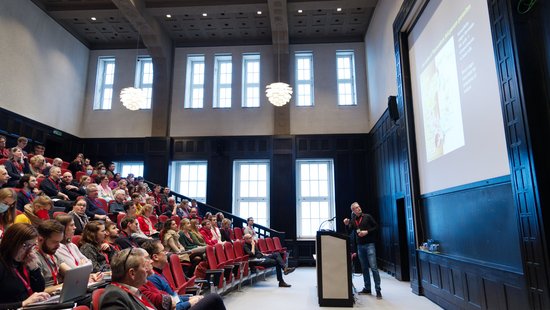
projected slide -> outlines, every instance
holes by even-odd
[[[487,5],[487,1],[465,0],[430,0],[424,9],[408,35],[413,114],[420,188],[422,194],[434,192],[440,190],[510,174],[504,130],[502,111]]]
[[[424,135],[426,148],[427,160],[429,162],[438,158],[464,145],[464,135],[460,102],[460,98],[454,40],[452,36],[422,72],[420,78],[422,109],[424,120]]]

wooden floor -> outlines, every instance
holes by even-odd
[[[266,281],[260,280],[252,285],[243,286],[242,291],[233,291],[224,296],[224,301],[228,310],[243,310],[248,308],[266,310],[299,310],[322,309],[344,309],[340,308],[319,307],[317,297],[316,276],[315,267],[300,267],[293,273],[285,276],[285,282],[292,284],[292,288],[279,288],[275,275],[268,276]],[[425,310],[441,308],[426,298],[411,293],[410,283],[398,281],[386,273],[381,273],[382,301],[371,295],[356,295],[356,302],[354,308],[377,309],[420,309]],[[354,275],[353,280],[354,286],[360,291],[363,286],[362,275]]]

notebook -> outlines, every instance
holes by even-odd
[[[89,277],[92,270],[92,264],[86,264],[81,266],[67,270],[64,276],[64,281],[59,295],[53,296],[43,301],[34,303],[29,305],[29,306],[64,303],[75,299],[85,294],[86,294],[88,283]]]

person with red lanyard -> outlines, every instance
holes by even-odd
[[[28,204],[32,203],[37,196],[37,194],[41,192],[37,187],[37,178],[29,174],[26,174],[20,179],[18,185],[15,187],[19,189],[17,195],[17,209],[22,212],[24,212],[24,206]]]
[[[115,254],[111,262],[112,276],[112,283],[106,287],[104,292],[100,300],[100,309],[121,310],[150,310],[156,308],[146,297],[142,295],[138,288],[147,283],[147,276],[152,273],[152,268],[148,253],[144,250],[140,248],[127,248]]]
[[[70,268],[64,261],[57,258],[55,254],[63,239],[65,227],[55,220],[45,220],[37,226],[38,235],[37,253],[38,263],[39,266],[46,285],[45,292],[50,293],[57,291],[61,288],[62,280],[62,275]]]
[[[110,255],[109,258],[111,260],[113,255],[117,252],[121,250],[121,249],[117,243],[115,242],[118,237],[119,233],[119,230],[115,222],[108,222],[105,224],[105,228],[106,236],[104,242],[106,244],[109,246],[109,250],[106,252]]]
[[[110,270],[110,266],[109,253],[110,249],[109,245],[104,243],[106,234],[105,229],[105,224],[100,221],[92,221],[85,226],[80,243],[80,250],[84,256],[86,256],[92,263],[92,272],[102,272]]]
[[[32,225],[24,223],[12,224],[5,232],[5,237],[0,244],[0,309],[14,309],[23,307],[29,304],[47,299],[50,295],[44,292],[45,282],[38,265],[35,249],[38,234],[36,230]]]
[[[8,182],[8,186],[12,187],[16,186],[23,175],[30,172],[28,160],[25,158],[21,149],[17,147],[10,148],[11,152],[9,160],[4,163],[5,166],[10,178]]]
[[[206,310],[224,310],[226,309],[222,299],[218,294],[212,293],[202,296],[190,296],[179,295],[169,283],[162,273],[163,269],[168,263],[167,253],[160,240],[150,240],[142,243],[142,248],[147,251],[151,259],[151,263],[153,268],[153,274],[148,277],[148,282],[144,285],[140,287],[140,291],[150,300],[153,302],[158,309],[193,310],[203,309]],[[166,306],[166,296],[171,297]]]

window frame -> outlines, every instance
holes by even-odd
[[[208,160],[179,160],[171,162],[170,167],[170,178],[169,183],[173,191],[177,192],[201,202],[206,203],[207,198],[208,182]],[[193,182],[200,183],[204,184],[204,196],[200,196],[195,193],[189,193],[189,191],[181,188],[182,182],[185,178],[181,170],[183,166],[205,166],[205,180],[193,180]]]
[[[135,177],[142,176],[144,172],[145,166],[143,161],[120,161],[116,162],[112,162],[115,164],[115,172],[120,173],[122,178],[126,178],[128,174],[128,173],[123,174],[122,172],[123,172],[125,166],[141,166],[141,173],[136,173],[133,169],[130,173],[134,174]]]
[[[113,56],[99,56],[98,58],[96,76],[96,82],[94,94],[93,110],[111,110],[113,103],[114,88],[116,69],[116,58]],[[113,65],[112,79],[112,83],[108,84],[104,83],[107,80],[106,75],[108,74],[107,65]],[[105,103],[105,91],[109,89],[111,90],[111,99],[108,106]]]
[[[314,69],[313,52],[300,51],[295,53],[295,105],[298,107],[314,107]],[[302,86],[309,89],[309,102],[303,103],[301,99],[307,96],[302,93]],[[307,60],[309,64],[309,72],[306,72],[303,74],[299,71],[304,71],[307,69],[302,68],[300,64],[301,60]],[[307,75],[307,79],[302,79],[301,77],[302,75]]]
[[[270,179],[271,171],[270,173],[271,164],[269,159],[251,159],[249,160],[234,160],[233,165],[233,200],[232,213],[243,218],[253,217],[257,224],[269,227],[270,223]],[[241,172],[240,167],[246,164],[250,165],[255,164],[266,164],[266,178],[265,182],[266,186],[265,190],[266,196],[264,197],[240,197],[241,189]],[[262,217],[258,217],[259,211],[256,210],[255,214],[241,214],[240,202],[265,202],[266,209],[265,211],[266,217],[264,222]]]
[[[151,109],[152,98],[153,84],[154,67],[153,66],[152,57],[148,56],[140,56],[137,58],[136,65],[135,88],[142,89],[147,95],[145,106],[140,107],[140,109]],[[150,79],[151,83],[143,83],[145,71],[144,67],[147,63],[151,65]]]
[[[260,107],[261,91],[260,92],[261,76],[261,55],[258,53],[250,53],[248,54],[243,54],[242,61],[242,102],[241,106],[244,108],[255,108]],[[257,105],[253,105],[249,103],[249,92],[252,92],[254,87],[258,89],[255,91],[254,97],[257,101]],[[257,63],[258,68],[258,72],[249,72],[248,63]],[[257,82],[250,82],[250,75],[257,75]]]
[[[193,55],[188,55],[187,58],[186,83],[184,105],[184,109],[200,109],[204,107],[205,79],[205,56],[201,54],[195,54]],[[196,79],[196,70],[198,65],[202,65],[202,73],[197,73],[202,75],[202,80],[198,83],[194,83]],[[195,91],[201,91],[202,98],[196,99],[201,103],[196,105],[195,104]]]
[[[214,56],[214,71],[213,104],[213,108],[218,109],[222,109],[231,108],[232,104],[232,79],[233,75],[232,56],[231,54],[222,54]],[[228,90],[229,95],[228,99],[227,97],[222,98],[222,90]],[[228,104],[221,105],[221,100],[228,101]],[[229,72],[224,71],[229,67]],[[229,76],[229,83],[227,80],[227,76]],[[221,82],[225,80],[226,82]],[[225,74],[225,78],[223,77]]]
[[[319,158],[317,159],[296,159],[296,225],[297,239],[314,239],[318,227],[311,227],[313,230],[312,235],[306,234],[303,230],[302,207],[302,202],[328,202],[328,217],[326,218],[317,217],[319,228],[321,224],[327,229],[328,224],[322,222],[332,218],[336,215],[335,198],[334,162],[333,158]],[[324,163],[328,164],[327,178],[328,186],[326,197],[320,196],[302,196],[302,184],[301,173],[302,175],[301,166],[303,164],[318,164],[320,163]],[[308,218],[312,219],[313,217]]]
[[[354,51],[336,51],[336,70],[337,88],[338,106],[357,106],[356,82],[355,63]],[[339,68],[340,58],[349,58],[350,68]],[[340,94],[340,88],[345,84],[351,84],[351,94]],[[350,78],[340,78],[341,74],[341,70],[349,70],[348,74]],[[343,102],[343,97],[351,97],[351,103]]]

